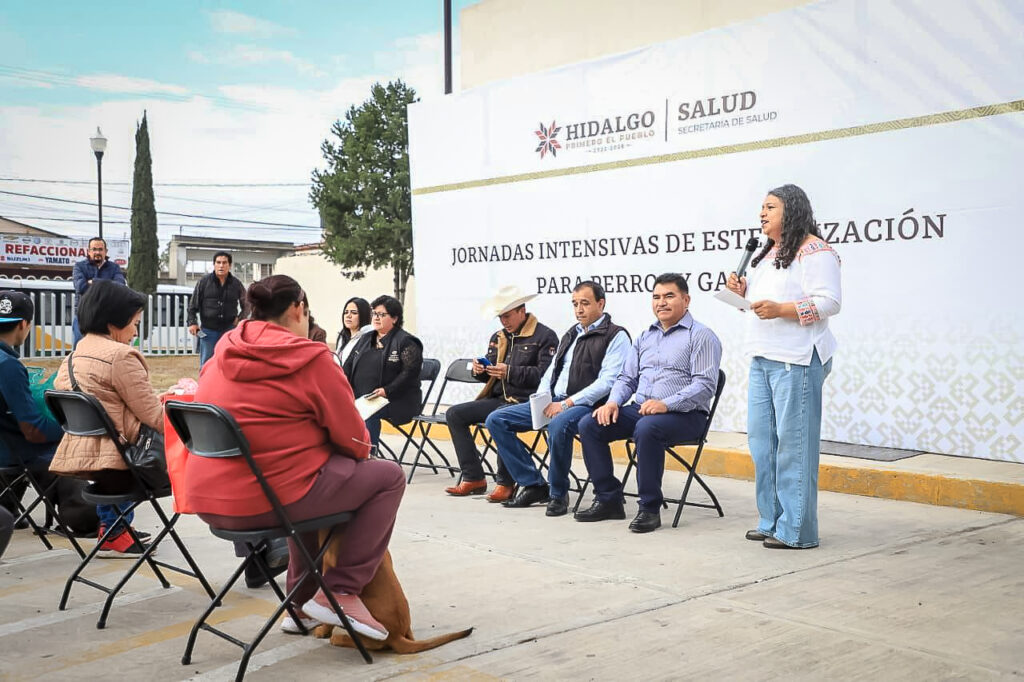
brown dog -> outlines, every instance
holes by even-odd
[[[360,596],[365,605],[375,619],[385,626],[389,633],[385,641],[376,641],[365,637],[361,638],[366,649],[377,651],[389,649],[400,654],[416,653],[432,649],[447,643],[470,636],[472,628],[437,636],[426,640],[415,640],[411,627],[411,617],[408,602],[394,569],[390,553],[387,551],[373,578],[364,588]],[[313,630],[314,636],[321,638],[330,637],[330,643],[335,646],[354,648],[354,644],[344,628],[327,625],[321,625]],[[333,548],[324,555],[324,565],[325,571],[333,562],[334,553]]]

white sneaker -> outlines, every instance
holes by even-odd
[[[280,624],[280,628],[282,632],[290,634],[301,634],[301,629],[294,619],[286,612],[284,617]],[[320,621],[313,618],[304,618],[300,617],[301,624],[309,631],[320,625]]]
[[[379,641],[385,641],[389,634],[386,628],[372,616],[362,601],[357,595],[343,594],[334,594],[335,598],[344,612],[354,631],[367,638]],[[329,605],[327,598],[318,590],[315,597],[303,605],[302,609],[307,615],[311,614],[321,622],[342,627],[342,623],[336,612]]]

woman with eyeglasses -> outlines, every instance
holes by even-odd
[[[344,304],[342,319],[342,329],[336,340],[336,349],[339,361],[343,365],[354,347],[355,343],[360,336],[374,330],[371,321],[371,308],[368,302],[360,297],[352,297]]]
[[[374,331],[359,338],[344,365],[344,370],[357,396],[370,395],[386,398],[390,403],[365,421],[373,446],[378,444],[382,418],[399,425],[406,423],[419,413],[422,401],[420,379],[423,357],[422,341],[403,329],[403,306],[393,296],[381,295],[372,302],[372,322]]]
[[[251,315],[221,339],[216,356],[202,372],[195,401],[215,404],[227,410],[240,425],[254,457],[293,522],[343,512],[357,512],[345,528],[344,549],[325,559],[324,580],[358,632],[371,639],[386,640],[387,629],[372,617],[358,595],[373,576],[387,548],[405,485],[401,468],[392,462],[371,458],[368,432],[355,406],[352,388],[327,345],[308,339],[309,315],[306,294],[295,280],[282,274],[250,284],[247,294]],[[186,487],[193,509],[210,525],[235,531],[279,525],[277,517],[244,458],[191,458],[186,471]],[[312,581],[305,581],[292,600],[307,627],[319,622],[341,625],[327,598]],[[288,591],[295,587],[305,570],[293,545],[287,576]],[[308,551],[315,556],[319,536],[316,531],[298,536]],[[289,615],[285,617],[280,629],[292,633],[301,631]]]

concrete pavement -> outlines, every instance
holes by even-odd
[[[821,548],[802,551],[768,550],[742,536],[754,523],[753,483],[729,478],[708,478],[727,515],[687,507],[678,529],[667,526],[647,536],[628,533],[625,520],[581,525],[570,518],[545,518],[542,507],[510,511],[476,498],[452,499],[441,492],[449,478],[420,471],[407,491],[391,546],[396,568],[411,604],[414,631],[420,638],[475,625],[471,637],[419,655],[376,654],[373,665],[365,665],[353,650],[333,648],[321,641],[272,632],[250,664],[250,679],[539,679],[862,679],[1007,678],[1024,676],[1024,573],[1024,519],[1008,515],[827,492],[820,493]],[[77,563],[70,551],[46,552],[37,539],[19,530],[0,567],[0,673],[3,680],[144,678],[148,680],[232,680],[240,650],[202,632],[191,665],[179,664],[186,634],[206,599],[196,584],[176,577],[172,590],[163,590],[151,575],[134,578],[102,631],[94,627],[101,594],[76,585],[68,612],[55,610],[63,581]],[[184,517],[178,528],[216,588],[236,564],[229,545],[212,537],[198,518]],[[240,636],[254,631],[273,607],[270,590],[235,589],[221,612],[226,626]],[[99,561],[91,574],[108,581],[125,567],[121,561]],[[681,489],[683,474],[667,471],[666,489]],[[151,515],[140,515],[138,526],[152,529]]]

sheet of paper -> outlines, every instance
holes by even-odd
[[[743,311],[749,311],[753,305],[750,301],[728,289],[724,288],[714,294],[714,298]]]
[[[543,391],[531,395],[529,399],[533,429],[537,430],[545,426],[550,422],[550,418],[544,415],[544,409],[552,403],[550,391]]]
[[[383,397],[373,397],[369,394],[356,398],[355,405],[360,415],[364,421],[371,416],[389,404],[389,400]]]

